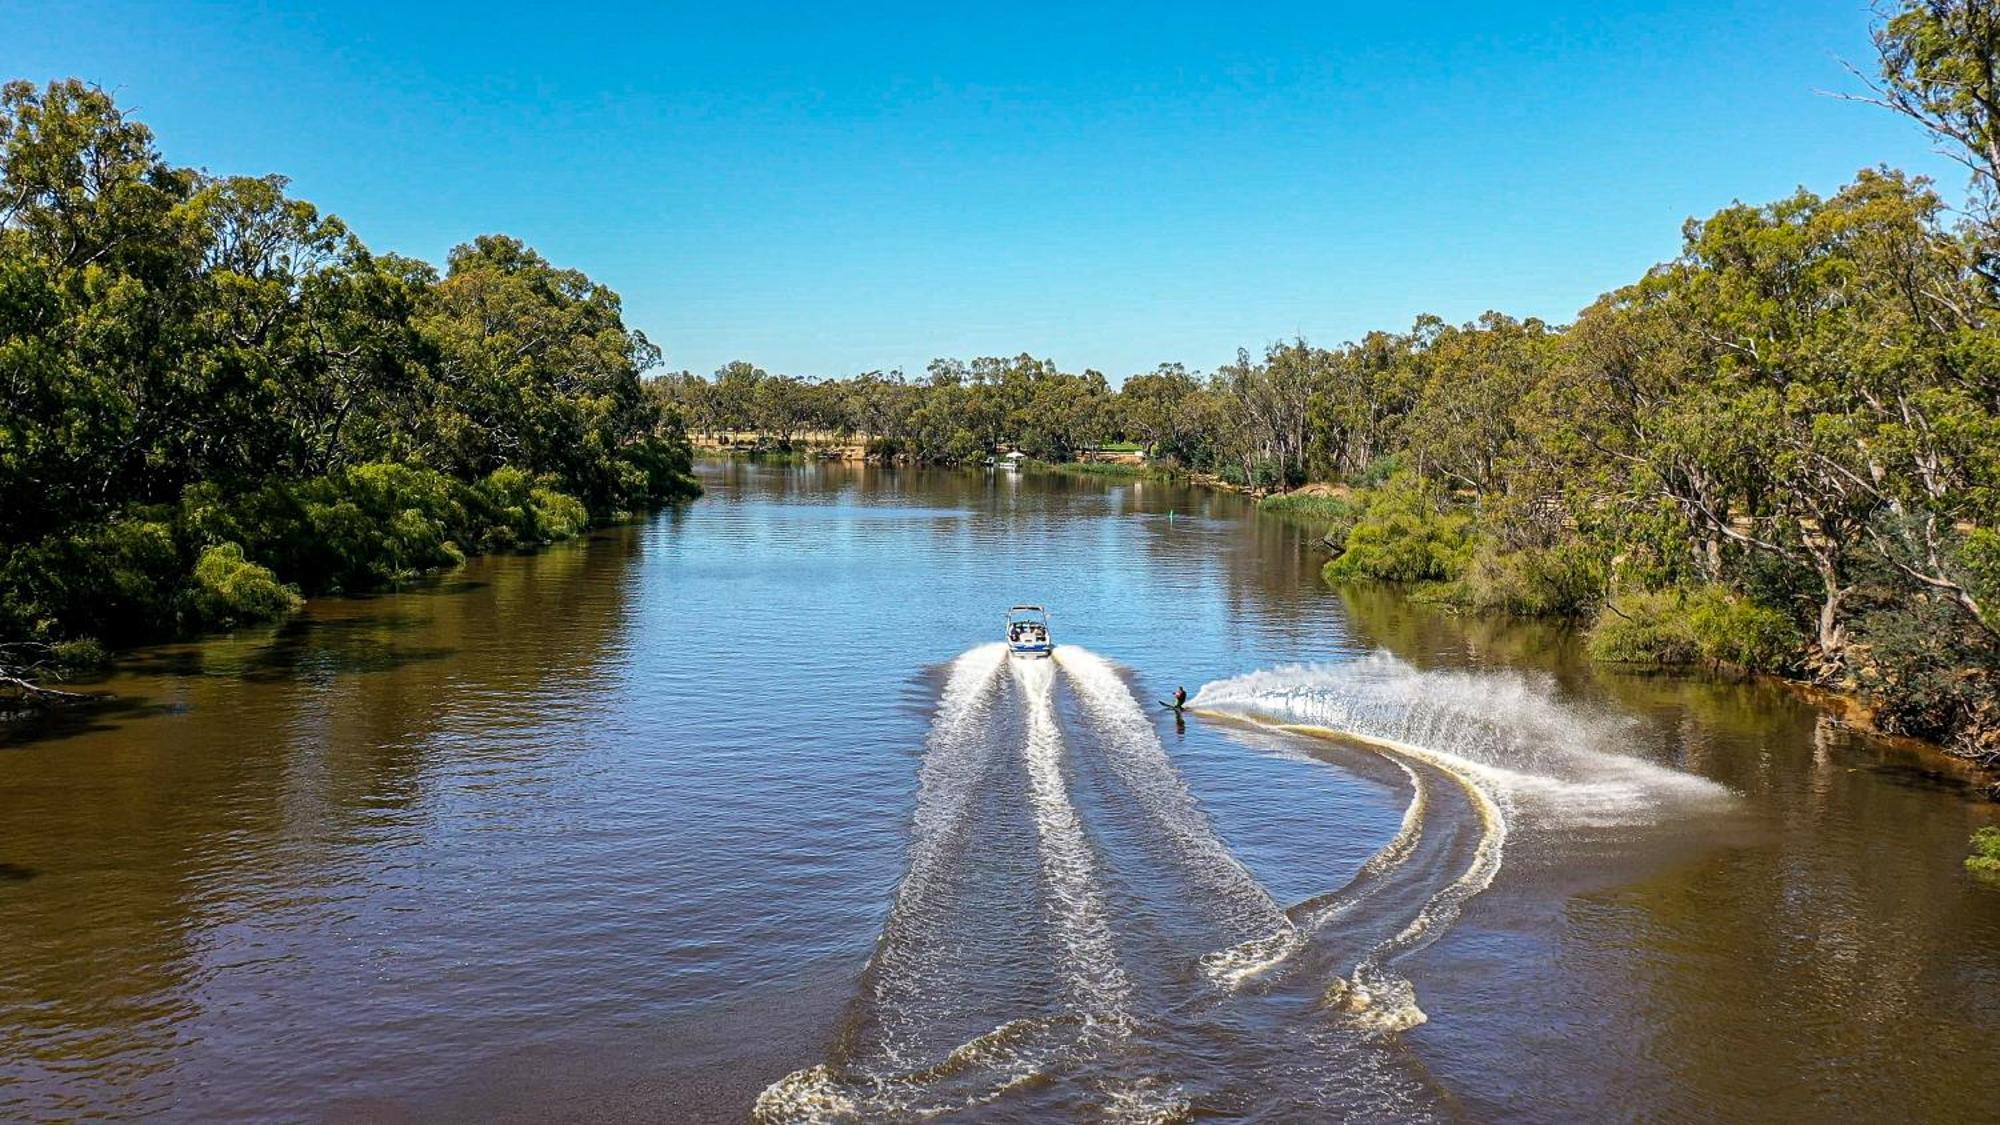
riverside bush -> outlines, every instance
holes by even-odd
[[[115,644],[209,628],[280,619],[297,609],[301,595],[370,589],[463,561],[465,554],[566,539],[586,530],[592,519],[586,505],[542,479],[508,466],[471,485],[431,469],[392,463],[353,466],[300,482],[272,481],[235,494],[210,481],[189,487],[178,504],[148,509],[144,515],[71,529],[0,555],[0,626],[7,634],[53,641],[89,637]],[[633,468],[638,487],[651,487],[642,470]]]
[[[1323,568],[1323,578],[1329,582],[1370,579],[1410,584],[1455,580],[1469,565],[1475,544],[1470,514],[1445,508],[1442,501],[1421,479],[1400,473],[1380,490],[1369,495],[1362,515],[1347,534],[1343,552]]]
[[[1587,646],[1590,657],[1601,662],[1634,665],[1675,666],[1695,663],[1701,652],[1690,620],[1682,610],[1678,593],[1671,591],[1642,591],[1614,597],[1589,631]]]
[[[194,568],[192,597],[197,618],[205,625],[224,627],[275,620],[288,615],[297,609],[302,600],[296,591],[279,583],[272,570],[245,559],[241,546],[234,543],[222,543],[208,548],[201,555]]]
[[[1863,614],[1857,623],[1855,643],[1844,656],[1854,679],[1877,700],[1875,722],[1885,731],[1942,741],[1956,732],[1991,728],[1995,682],[2000,684],[2000,665],[1989,643],[1951,607],[1935,599],[1921,598],[1889,601]]]
[[[1977,830],[1971,838],[1972,853],[1965,861],[1965,865],[1969,870],[1983,875],[2000,876],[2000,828],[1988,826]]]
[[[1704,659],[1756,671],[1782,671],[1792,663],[1803,644],[1803,637],[1795,623],[1781,611],[1733,594],[1719,586],[1701,586],[1684,597],[1683,603]]]
[[[1561,544],[1551,547],[1504,551],[1490,541],[1475,554],[1465,572],[1446,594],[1446,600],[1467,608],[1502,612],[1518,616],[1578,617],[1587,616],[1600,597],[1605,581],[1605,570],[1598,556],[1580,544]]]
[[[177,595],[187,574],[187,562],[178,548],[170,524],[162,519],[137,517],[75,527],[9,552],[0,566],[0,624],[7,635],[57,641],[83,636],[123,639],[169,630],[177,625]]]
[[[1259,510],[1303,523],[1330,528],[1329,534],[1343,540],[1359,518],[1361,508],[1353,499],[1340,495],[1297,491],[1270,495],[1259,501]]]
[[[1801,638],[1795,624],[1781,612],[1755,603],[1718,586],[1705,586],[1690,590],[1639,591],[1613,598],[1591,628],[1587,649],[1594,659],[1608,663],[1660,666],[1678,666],[1706,662],[1759,671],[1782,671],[1798,650]]]

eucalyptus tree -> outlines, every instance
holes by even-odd
[[[1846,601],[1854,594],[1864,553],[1951,600],[1981,625],[1990,625],[1972,575],[1962,566],[1970,521],[1989,519],[1995,429],[1991,350],[1970,300],[1977,287],[1963,246],[1937,227],[1941,203],[1922,181],[1887,172],[1869,172],[1828,200],[1803,191],[1766,207],[1735,205],[1688,227],[1683,256],[1588,309],[1572,333],[1562,421],[1549,426],[1548,448],[1595,452],[1621,475],[1638,508],[1651,498],[1667,503],[1686,525],[1712,578],[1729,550],[1769,556],[1811,574],[1817,592],[1813,618],[1822,654],[1837,655],[1847,639]]]
[[[652,432],[659,406],[642,391],[641,374],[659,361],[658,348],[624,324],[617,294],[578,271],[556,268],[517,239],[492,234],[456,248],[417,325],[438,355],[434,376],[441,390],[427,427],[426,455],[461,476],[480,477],[506,464],[553,476],[595,512],[615,507],[631,486],[619,463],[619,449],[634,435]]]
[[[1509,462],[1516,457],[1523,401],[1531,394],[1548,369],[1557,337],[1538,319],[1517,320],[1490,310],[1473,324],[1460,327],[1444,326],[1424,334],[1420,386],[1401,424],[1400,436],[1420,472],[1437,474],[1455,486],[1482,494],[1510,491],[1517,478]]]
[[[1993,272],[1994,258],[2000,254],[2000,135],[2000,5],[1991,0],[1902,0],[1878,4],[1873,39],[1877,54],[1878,78],[1863,76],[1872,94],[1863,99],[1893,110],[1922,126],[1938,144],[1939,150],[1965,166],[1969,173],[1972,213],[1976,216],[1988,280],[2000,280]]]

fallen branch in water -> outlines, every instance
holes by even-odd
[[[88,697],[79,693],[54,688],[41,681],[45,678],[59,678],[55,651],[52,646],[38,642],[0,642],[0,689],[18,693],[21,698],[34,702],[80,701]]]

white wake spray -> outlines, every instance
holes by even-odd
[[[1355,895],[1336,896],[1299,918],[1302,931],[1312,933],[1374,891],[1379,876],[1401,865],[1421,841],[1428,794],[1424,773],[1435,772],[1461,788],[1480,822],[1481,835],[1464,870],[1436,892],[1400,930],[1365,953],[1347,979],[1333,982],[1327,998],[1369,1028],[1397,1032],[1425,1021],[1410,982],[1391,970],[1390,963],[1428,945],[1455,921],[1467,901],[1491,885],[1501,867],[1512,813],[1525,806],[1552,825],[1596,825],[1650,822],[1666,801],[1726,801],[1728,791],[1710,781],[1611,751],[1626,724],[1581,714],[1556,702],[1550,685],[1521,675],[1421,671],[1384,653],[1351,664],[1292,664],[1209,683],[1190,701],[1193,708],[1271,725],[1340,735],[1371,747],[1401,764],[1412,782],[1412,800],[1397,834],[1364,868]]]
[[[968,810],[995,751],[986,728],[997,694],[993,689],[1006,656],[1006,646],[999,642],[970,649],[952,663],[920,768],[907,871],[897,889],[870,979],[883,1026],[879,1050],[892,1064],[913,1065],[921,1049],[929,1006],[924,1001],[940,993],[941,942],[936,931],[946,920],[937,916],[936,901],[944,895],[942,883],[964,833],[970,829]]]
[[[1714,782],[1614,751],[1631,726],[1627,720],[1590,715],[1561,705],[1547,681],[1515,673],[1421,671],[1385,653],[1348,663],[1286,665],[1206,684],[1190,702],[1193,707],[1274,723],[1313,726],[1416,746],[1451,760],[1451,768],[1474,776],[1504,805],[1530,801],[1539,817],[1574,825],[1649,823],[1657,818],[1659,806],[1671,802],[1721,802],[1729,792]]]
[[[757,1123],[824,1122],[966,1111],[1038,1073],[1049,1052],[1047,1020],[1015,1020],[929,1060],[940,998],[951,989],[946,969],[949,883],[954,856],[963,850],[979,785],[999,752],[989,732],[1007,646],[996,643],[971,649],[953,661],[926,742],[919,778],[907,871],[896,891],[869,976],[869,1000],[879,1023],[872,1041],[858,1046],[869,1061],[858,1069],[820,1064],[789,1074],[761,1091],[751,1115]],[[967,1090],[954,1090],[940,1080],[976,1071],[986,1077]]]
[[[1235,984],[1282,961],[1297,947],[1298,935],[1282,908],[1218,837],[1166,752],[1145,710],[1109,661],[1075,645],[1059,647],[1056,658],[1076,691],[1104,745],[1109,766],[1171,845],[1182,867],[1202,893],[1206,903],[1221,912],[1245,937],[1238,945],[1203,958],[1203,972],[1218,983]]]
[[[1044,881],[1050,899],[1055,927],[1064,947],[1064,971],[1072,1005],[1085,1019],[1088,1028],[1121,1036],[1129,1031],[1128,1003],[1131,990],[1108,925],[1089,844],[1063,777],[1062,764],[1066,749],[1056,718],[1053,699],[1053,670],[1046,661],[1010,661],[1027,709],[1027,735],[1024,753],[1042,856]]]
[[[1132,1036],[1131,983],[1121,963],[1097,877],[1095,860],[1064,776],[1063,763],[1068,751],[1058,724],[1054,700],[1054,669],[1048,660],[1010,660],[1026,709],[1027,727],[1024,756],[1043,862],[1044,882],[1060,942],[1068,1008],[1082,1018],[1081,1040],[1087,1050],[1117,1049]],[[1106,1121],[1161,1122],[1183,1118],[1188,1105],[1178,1090],[1154,1076],[1106,1080],[1101,1112]]]

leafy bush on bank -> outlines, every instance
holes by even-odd
[[[1932,597],[1886,599],[1860,616],[1848,657],[1857,684],[1875,701],[1875,724],[1886,731],[1948,743],[1956,737],[1972,739],[1959,748],[1975,759],[1992,759],[1991,732],[2000,721],[1994,686],[2000,683],[2000,666],[1988,640],[1966,624],[1961,614]]]
[[[1972,853],[1965,861],[1966,867],[1973,872],[1985,875],[2000,876],[2000,828],[1988,826],[1978,829],[1971,839]]]
[[[1474,532],[1471,515],[1447,508],[1437,492],[1412,474],[1397,474],[1380,489],[1367,495],[1361,516],[1346,535],[1342,552],[1323,567],[1323,577],[1330,582],[1367,579],[1410,584],[1444,582],[1456,579],[1470,563],[1474,547]]]
[[[278,619],[295,611],[302,601],[295,588],[280,584],[272,571],[245,558],[241,547],[234,543],[221,543],[203,551],[194,568],[191,594],[195,616],[205,623],[221,626],[252,623]]]
[[[1268,495],[1259,502],[1259,510],[1298,523],[1322,528],[1331,541],[1342,541],[1360,518],[1361,506],[1349,496],[1324,492],[1294,491]]]
[[[1527,617],[1555,617],[1570,618],[1588,616],[1599,602],[1605,582],[1605,568],[1597,553],[1580,543],[1563,543],[1548,547],[1506,550],[1489,538],[1481,544],[1462,576],[1447,589],[1449,601],[1464,608]]]
[[[1793,622],[1782,612],[1760,605],[1720,587],[1710,585],[1688,590],[1671,589],[1632,592],[1612,599],[1593,624],[1587,641],[1590,656],[1605,663],[1667,667],[1709,663],[1756,671],[1784,671],[1794,663],[1804,641]]]

